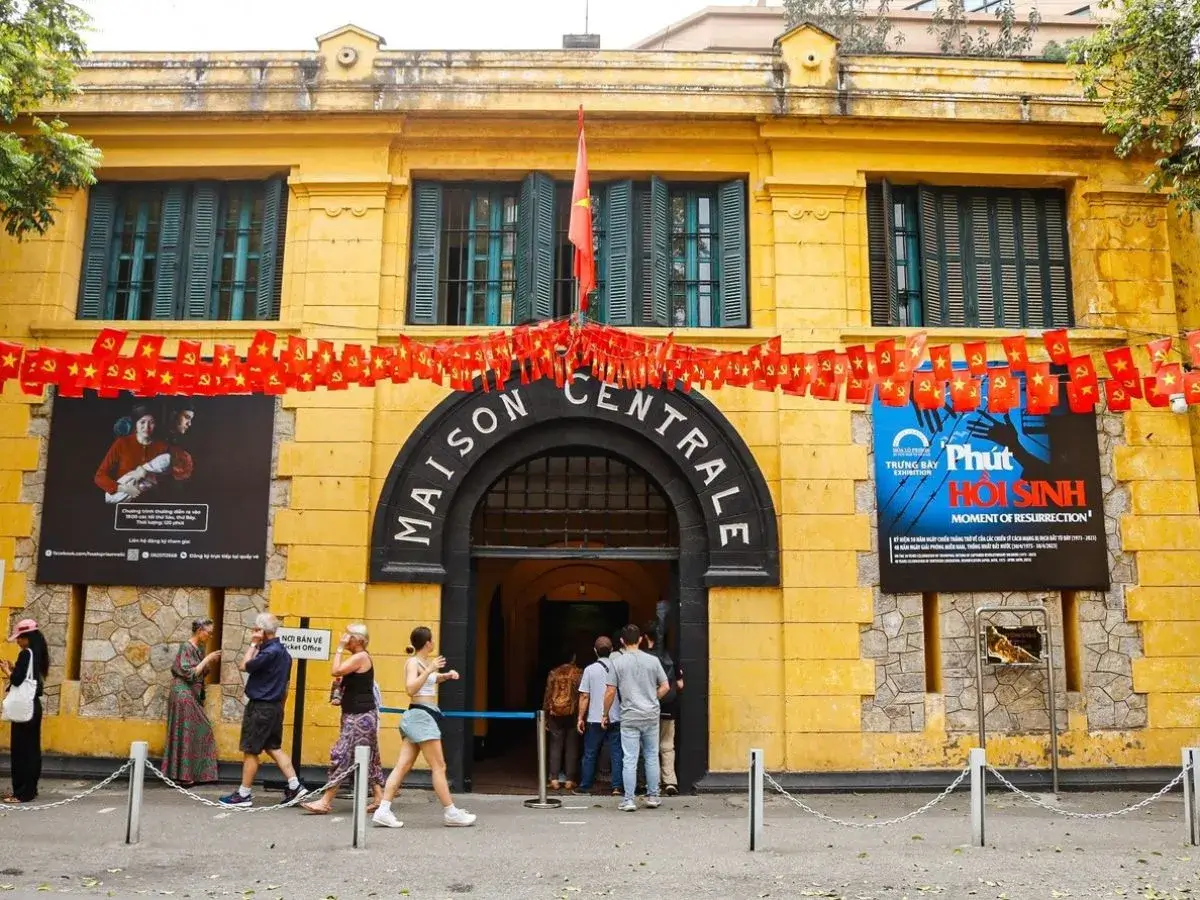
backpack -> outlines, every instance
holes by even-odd
[[[578,670],[568,666],[562,666],[551,671],[547,688],[547,711],[550,716],[564,717],[577,715],[578,710],[578,687],[579,683]]]

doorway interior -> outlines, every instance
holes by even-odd
[[[594,661],[593,643],[601,633],[613,638],[624,624],[660,622],[673,656],[678,659],[678,527],[674,510],[656,484],[635,465],[611,455],[565,450],[528,459],[502,475],[483,496],[472,519],[471,540],[474,599],[474,708],[492,711],[533,711],[541,708],[548,671],[574,655],[580,667]],[[465,753],[472,791],[488,793],[528,793],[536,790],[536,727],[530,720],[480,719],[469,726],[469,745]]]

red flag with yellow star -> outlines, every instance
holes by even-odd
[[[596,280],[590,187],[584,127],[584,108],[580,105],[578,116],[578,139],[577,160],[573,186],[568,235],[570,242],[574,245],[573,264],[573,273],[579,284],[579,313],[586,313],[589,294],[596,288]]]

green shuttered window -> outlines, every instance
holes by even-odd
[[[147,320],[211,319],[222,320],[278,320],[280,309],[283,243],[286,226],[287,190],[282,177],[257,182],[103,183],[91,188],[78,313],[80,319]]]
[[[1022,328],[1068,327],[1074,324],[1064,194],[1056,190],[1012,190],[893,185],[885,181],[868,184],[867,199],[872,325]]]
[[[571,186],[535,172],[518,183],[457,183],[417,182],[413,189],[413,229],[408,319],[411,324],[502,326],[568,316],[575,307],[572,246],[568,240]],[[748,325],[747,209],[745,183],[677,184],[654,178],[646,182],[625,180],[592,185],[592,213],[598,287],[589,299],[589,317],[609,324],[672,327],[739,327]]]

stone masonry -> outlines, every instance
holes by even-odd
[[[179,643],[189,637],[191,619],[209,614],[212,589],[198,588],[88,586],[83,627],[80,669],[79,714],[84,716],[163,719],[171,678],[169,670]],[[237,671],[237,654],[245,648],[255,615],[267,608],[267,590],[228,590],[224,591],[223,662],[221,676],[221,716],[227,720],[241,719],[243,676]],[[46,688],[45,706],[48,715],[57,714],[67,651],[66,641],[71,600],[70,585],[37,585],[30,574],[25,610],[16,617],[32,616],[40,622],[50,647],[53,664]],[[42,511],[52,398],[32,410],[30,433],[39,439],[38,469],[24,474],[22,500],[34,504],[32,537],[19,539],[14,567],[18,571],[31,571],[35,564]],[[266,582],[283,579],[286,571],[286,547],[273,547],[271,535],[276,511],[289,504],[290,480],[273,478],[270,489],[270,514],[267,539]],[[294,414],[276,403],[272,472],[277,470],[278,446],[294,434]]]
[[[1125,616],[1125,589],[1137,583],[1133,559],[1121,549],[1120,517],[1129,511],[1129,490],[1111,477],[1114,449],[1125,441],[1122,416],[1104,413],[1097,416],[1111,587],[1108,592],[1078,592],[1081,691],[1067,693],[1064,668],[1061,595],[1056,592],[1006,592],[938,595],[941,631],[942,693],[948,732],[973,732],[978,726],[976,679],[974,609],[984,605],[1046,605],[1053,644],[1059,729],[1065,730],[1067,708],[1086,714],[1090,729],[1132,729],[1146,726],[1146,697],[1132,692],[1132,660],[1143,655],[1139,629]],[[880,592],[874,481],[874,458],[867,463],[871,479],[856,484],[856,510],[869,516],[872,550],[859,554],[859,584],[874,586],[874,622],[862,632],[862,657],[876,661],[876,688],[874,696],[863,698],[862,717],[864,732],[917,732],[925,729],[926,702],[925,643],[922,595],[885,595]],[[1045,667],[984,668],[983,698],[987,731],[1014,733],[1047,731],[1049,724]],[[871,452],[871,417],[864,412],[854,414],[853,439]],[[1004,626],[1039,624],[1040,617],[1012,613],[989,619],[994,624]]]

